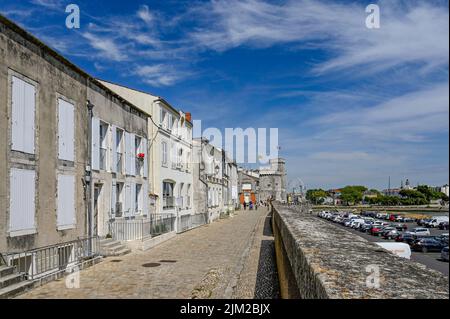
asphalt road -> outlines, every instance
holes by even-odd
[[[411,260],[422,264],[428,267],[428,268],[436,270],[444,274],[448,277],[449,275],[449,263],[440,260],[441,254],[433,252],[434,253],[428,253],[416,252],[412,251]],[[376,237],[350,228],[337,223],[333,223],[333,224],[366,239],[371,242],[395,242],[392,240],[387,240],[380,237]],[[444,233],[448,233],[448,230],[430,229],[431,235],[439,235]],[[406,223],[408,226],[408,230],[419,227],[416,223]]]

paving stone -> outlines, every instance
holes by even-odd
[[[64,280],[51,282],[35,289],[18,298],[27,298],[93,299],[100,298],[124,299],[139,298],[147,299],[158,298],[224,298],[225,292],[231,281],[237,279],[240,293],[250,298],[255,298],[256,279],[258,275],[259,259],[261,255],[265,260],[261,264],[270,263],[270,256],[259,253],[262,240],[268,240],[263,232],[264,226],[268,212],[264,207],[257,211],[240,212],[232,218],[224,219],[179,235],[145,252],[134,252],[125,256],[106,258],[103,262],[81,271],[79,288],[67,288]],[[235,273],[240,270],[237,266],[241,262],[245,251],[250,248],[250,254],[244,262],[245,280],[241,280],[242,273]],[[265,268],[269,273],[268,278],[273,278],[273,267],[269,266]],[[159,266],[146,268],[141,265],[149,263],[159,263]],[[160,260],[169,260],[177,262],[165,263]],[[110,262],[118,259],[122,262]],[[270,286],[270,280],[265,284]],[[267,288],[272,291],[273,287]]]

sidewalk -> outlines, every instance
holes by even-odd
[[[276,284],[272,284],[276,276],[271,258],[270,235],[267,231],[267,218],[268,212],[264,207],[257,211],[239,211],[236,216],[207,225],[182,234],[146,252],[136,252],[122,257],[106,258],[103,262],[80,272],[80,287],[75,289],[66,288],[65,279],[55,281],[31,291],[19,298],[60,298],[81,299],[104,298],[142,298],[146,299],[157,298],[234,298],[269,298],[276,295]]]

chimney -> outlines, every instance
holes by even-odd
[[[186,120],[191,123],[192,123],[192,114],[189,112],[187,112],[185,116]]]

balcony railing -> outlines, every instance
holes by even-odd
[[[163,209],[171,209],[175,207],[175,199],[172,195],[171,197],[163,197]]]
[[[82,238],[72,241],[18,253],[8,253],[3,255],[4,262],[8,266],[15,266],[19,272],[24,273],[29,280],[40,279],[55,274],[64,272],[70,269],[89,259],[99,256],[99,242],[98,237],[92,237],[88,238]]]
[[[110,233],[114,240],[125,241],[142,240],[159,236],[160,235],[174,231],[175,227],[176,216],[169,214],[162,214],[160,215],[151,215],[149,219],[131,220],[119,220],[111,221],[109,224]]]

